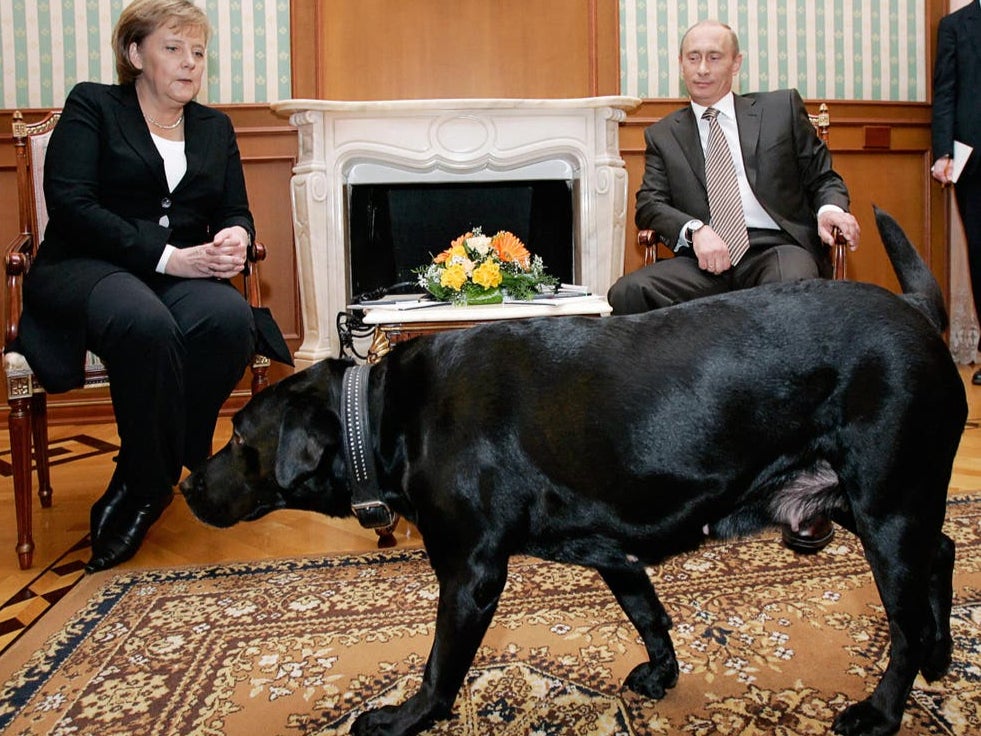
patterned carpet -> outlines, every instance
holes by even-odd
[[[344,734],[365,704],[397,703],[417,688],[432,638],[438,586],[421,550],[89,576],[0,658],[0,734],[230,734]],[[675,621],[674,640],[682,670],[680,683],[658,703],[619,689],[626,674],[645,657],[636,634],[600,580],[592,571],[525,558],[514,559],[502,603],[454,709],[454,720],[437,725],[430,733],[474,736],[708,734],[826,734],[838,710],[869,693],[885,664],[887,636],[879,599],[855,538],[841,531],[830,548],[813,557],[795,557],[772,534],[736,543],[713,543],[651,571],[662,600]],[[953,623],[956,657],[950,675],[931,686],[919,679],[905,718],[902,734],[981,734],[981,495],[952,499],[946,529],[958,544]]]

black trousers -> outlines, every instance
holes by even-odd
[[[811,253],[801,246],[784,244],[760,247],[753,245],[736,267],[719,274],[713,274],[699,268],[697,259],[683,255],[661,260],[625,275],[612,285],[608,293],[608,300],[615,314],[639,313],[684,302],[697,298],[751,287],[767,283],[817,278],[821,274],[818,265]]]
[[[969,176],[965,173],[954,186],[954,190],[959,212],[964,225],[975,309],[981,323],[981,166],[979,170],[974,172]]]
[[[101,279],[89,296],[87,314],[87,347],[106,361],[110,382],[110,391],[120,442],[117,471],[134,494],[150,499],[166,493],[179,480],[182,467],[194,468],[211,454],[213,436],[220,408],[244,373],[255,349],[255,328],[251,308],[240,292],[227,282],[205,279],[179,279],[162,275],[146,281],[123,271]]]

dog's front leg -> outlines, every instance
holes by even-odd
[[[628,568],[607,568],[598,570],[626,614],[640,634],[651,660],[635,667],[625,680],[625,687],[647,697],[657,700],[665,696],[666,690],[674,686],[678,680],[679,668],[670,635],[671,620],[657,596],[654,588],[643,567],[639,566]]]
[[[440,581],[440,591],[434,641],[426,667],[420,690],[399,706],[388,706],[361,714],[350,731],[356,736],[407,736],[418,733],[438,720],[449,717],[454,702],[495,611],[507,577],[507,561],[479,563],[466,559],[455,563],[452,570],[436,570]]]

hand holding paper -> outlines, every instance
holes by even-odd
[[[959,141],[955,140],[952,160],[947,172],[950,183],[956,183],[973,151],[973,147]]]

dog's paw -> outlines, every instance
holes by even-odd
[[[667,690],[675,686],[679,675],[677,660],[672,657],[669,662],[656,665],[651,662],[644,662],[633,669],[624,682],[624,686],[634,692],[651,699],[658,700],[664,697]]]
[[[351,736],[398,736],[407,732],[394,729],[393,724],[397,710],[396,706],[386,706],[379,709],[366,711],[356,718],[350,730]]]
[[[890,719],[867,700],[848,707],[834,719],[833,732],[842,736],[890,736],[898,732],[900,724],[900,719]]]
[[[407,706],[411,700],[399,706],[388,705],[374,710],[368,710],[357,717],[350,730],[351,736],[412,736],[421,732],[437,721],[438,717],[428,716],[413,717],[410,710]]]
[[[924,678],[930,683],[940,679],[948,672],[952,659],[952,641],[949,636],[939,641],[933,642],[932,646],[928,647],[920,671]]]
[[[950,649],[946,650],[939,649],[933,652],[921,668],[920,671],[924,678],[929,682],[934,682],[944,677],[948,672],[952,659],[952,653]]]

